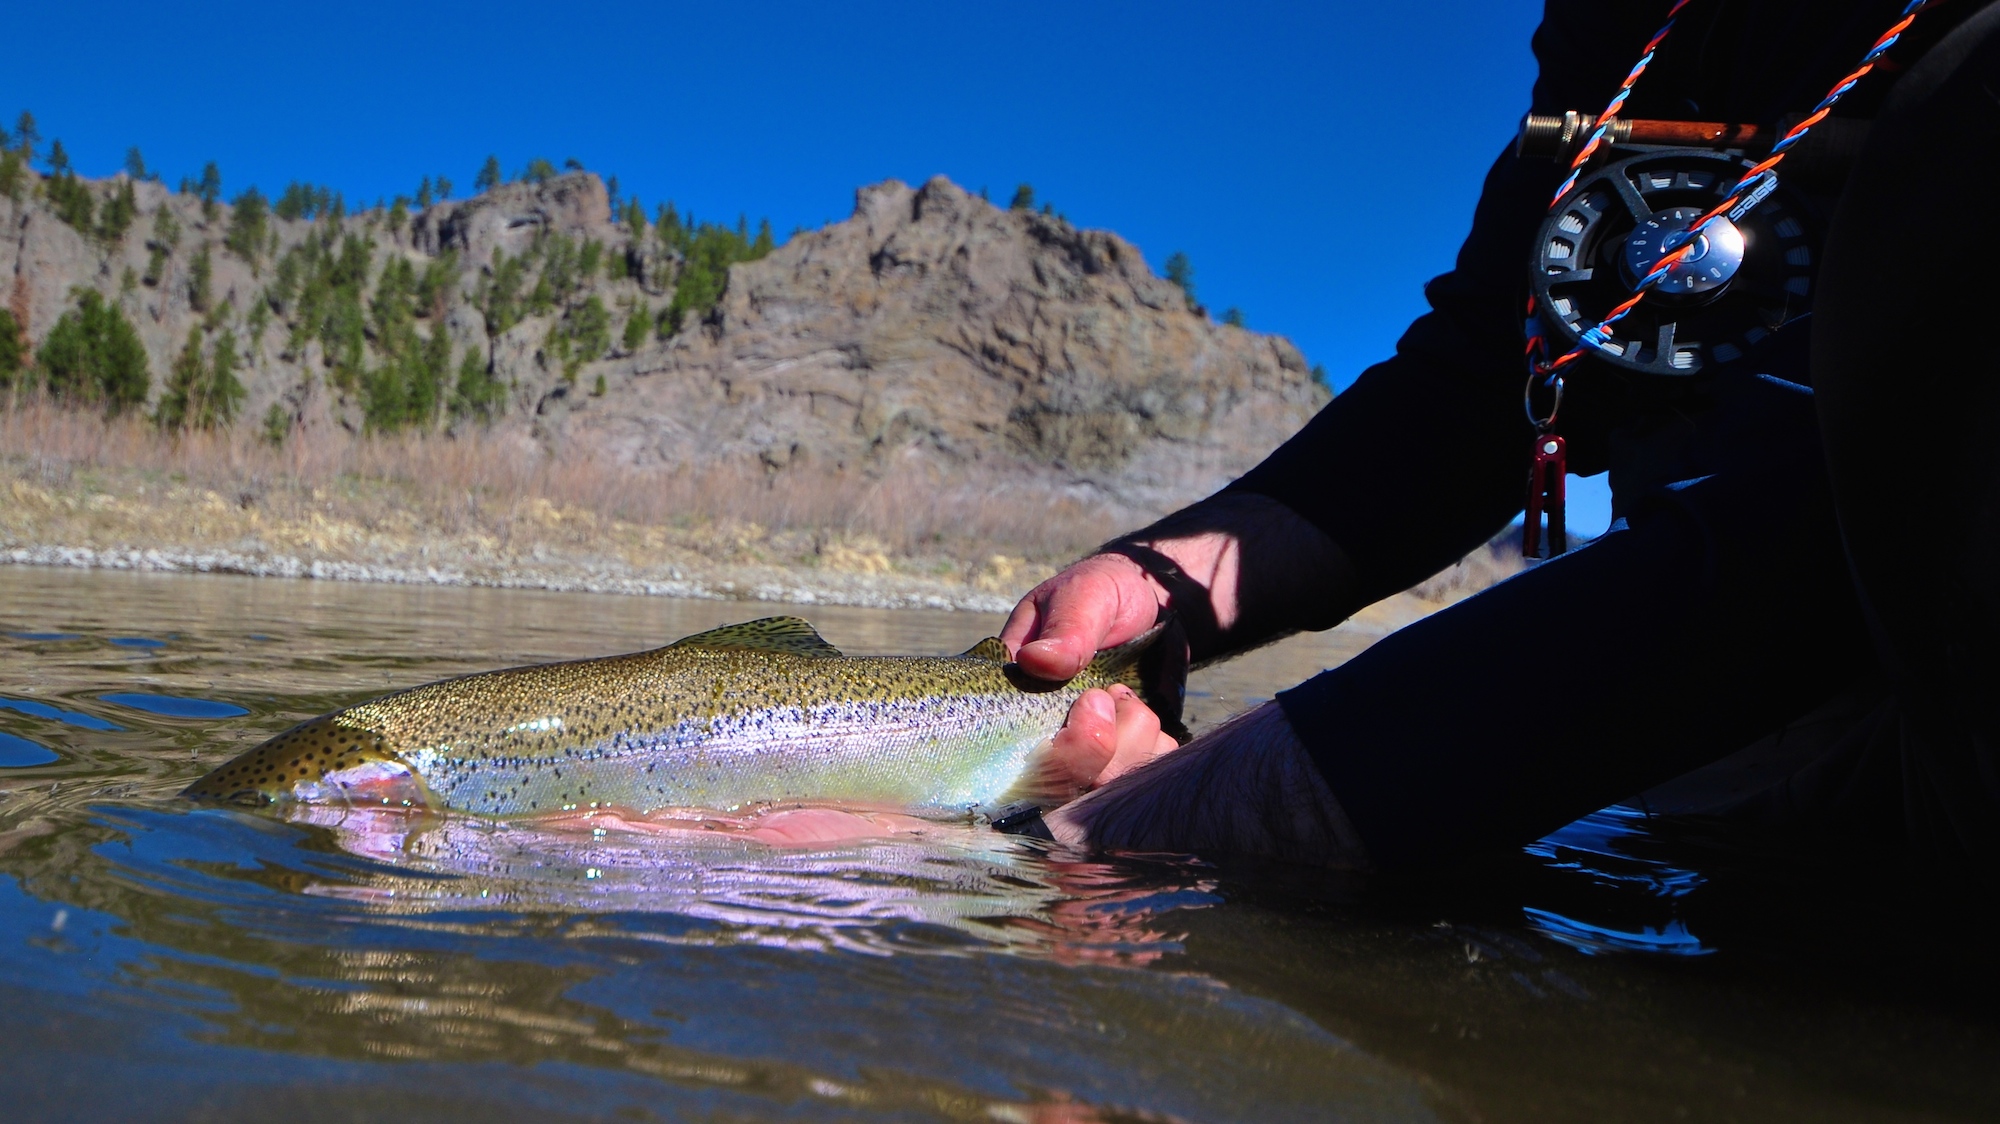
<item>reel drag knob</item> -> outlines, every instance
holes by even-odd
[[[1724,288],[1744,264],[1745,240],[1741,229],[1720,215],[1694,238],[1694,249],[1672,266],[1655,287],[1654,296],[1664,298],[1703,296]],[[1688,231],[1703,212],[1698,206],[1681,206],[1658,212],[1639,223],[1625,244],[1624,257],[1627,285],[1634,285],[1653,270],[1661,259],[1688,241]]]

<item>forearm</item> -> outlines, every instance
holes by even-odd
[[[1107,850],[1253,855],[1353,870],[1366,869],[1370,863],[1351,824],[1278,705],[1265,703],[1171,753],[1047,815],[1046,822],[1057,839],[1071,845]]]
[[[1125,558],[1144,572],[1160,603],[1174,612],[1187,628],[1191,658],[1197,663],[1251,648],[1297,630],[1330,628],[1352,611],[1355,583],[1345,555],[1325,534],[1278,501],[1258,494],[1220,493],[1106,545],[1105,553]]]

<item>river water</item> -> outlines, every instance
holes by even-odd
[[[603,596],[0,567],[0,1118],[11,1120],[795,1120],[1092,1121],[2000,1119],[2000,994],[1974,892],[1882,871],[1733,853],[1624,809],[1607,809],[1529,848],[1444,875],[1371,886],[1306,871],[1172,859],[1088,862],[974,828],[803,850],[776,850],[743,840],[393,816],[294,824],[247,811],[189,807],[174,794],[202,772],[294,722],[399,686],[515,663],[634,650],[785,607]],[[1365,647],[1385,626],[1380,616],[1200,673],[1191,685],[1190,720],[1204,725]],[[854,654],[959,652],[999,624],[979,614],[804,607],[829,641]]]

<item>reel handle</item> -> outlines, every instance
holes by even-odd
[[[1804,115],[1792,114],[1780,119],[1775,128],[1736,123],[1613,118],[1605,138],[1606,146],[1647,146],[1736,150],[1761,156]],[[1828,117],[1815,126],[1790,154],[1784,172],[1790,181],[1813,187],[1837,187],[1853,163],[1867,137],[1872,122],[1862,119]],[[1572,160],[1588,139],[1595,118],[1574,110],[1558,115],[1529,114],[1523,118],[1515,142],[1516,156],[1544,158],[1563,164]]]
[[[1752,125],[1708,122],[1613,118],[1605,139],[1610,144],[1757,150],[1767,150],[1779,135],[1777,131]],[[1594,119],[1572,110],[1559,116],[1530,114],[1523,118],[1514,147],[1518,156],[1546,158],[1567,163],[1586,142]]]

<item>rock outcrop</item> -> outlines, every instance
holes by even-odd
[[[510,398],[497,428],[643,468],[754,459],[770,472],[889,471],[915,464],[957,481],[1014,481],[1089,491],[1142,512],[1180,502],[1240,472],[1304,422],[1327,397],[1287,340],[1210,322],[1116,234],[1076,229],[1059,217],[998,208],[939,177],[915,189],[894,180],[858,190],[853,216],[731,267],[721,299],[664,341],[650,331],[628,352],[614,340],[600,357],[564,364],[553,353],[561,325],[591,296],[622,325],[632,309],[671,297],[681,262],[673,251],[615,221],[601,181],[578,173],[435,205],[396,228],[380,210],[347,217],[346,228],[370,242],[370,285],[397,256],[421,269],[449,250],[459,264],[456,284],[427,315],[426,334],[446,332],[454,361],[476,348]],[[68,227],[42,199],[0,200],[0,275],[34,342],[46,336],[79,284],[99,290],[137,325],[152,362],[155,397],[192,324],[233,325],[247,351],[245,425],[276,406],[302,425],[363,426],[355,380],[336,387],[323,342],[288,328],[283,308],[253,345],[246,327],[253,304],[266,299],[277,259],[325,223],[272,218],[269,244],[256,266],[222,247],[230,209],[205,218],[199,200],[141,182],[138,221],[113,245]],[[552,236],[599,244],[627,265],[583,277],[555,303],[498,330],[480,299],[497,257],[520,258]],[[149,232],[163,207],[185,231],[162,276],[147,278]],[[214,268],[209,311],[193,308],[187,270],[204,244]],[[91,185],[102,197],[120,186],[116,178]]]

